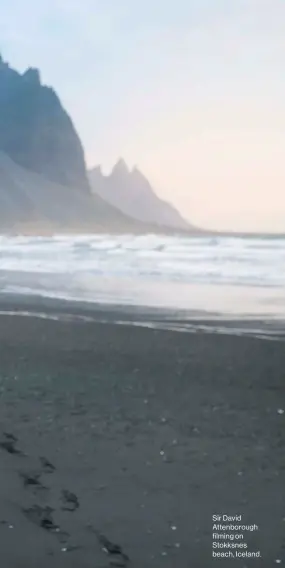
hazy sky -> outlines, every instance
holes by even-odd
[[[123,156],[131,167],[136,163],[148,177],[159,194],[177,205],[184,215],[196,223],[206,227],[243,230],[285,230],[285,167],[283,158],[285,145],[285,0],[45,0],[3,0],[1,6],[0,47],[6,60],[21,71],[31,65],[41,69],[43,82],[54,86],[74,121],[84,144],[88,166],[101,164],[107,173],[119,156]]]

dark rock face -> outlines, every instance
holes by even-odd
[[[130,171],[123,159],[119,159],[109,176],[104,176],[99,165],[89,172],[89,178],[92,190],[104,199],[127,215],[141,222],[154,224],[161,227],[168,227],[174,229],[186,230],[191,230],[191,226],[170,203],[163,200],[158,197],[145,176],[141,173],[137,167]]]
[[[89,186],[86,171],[83,148],[70,118],[62,106],[60,101],[53,89],[41,84],[39,70],[30,68],[23,75],[10,68],[0,56],[0,150],[7,155],[17,164],[27,169],[43,175],[46,179],[58,184],[72,186],[89,192]]]
[[[89,232],[116,230],[120,231],[136,229],[134,222],[98,196],[92,194],[89,184],[82,145],[69,116],[62,106],[54,90],[41,84],[40,75],[37,69],[30,68],[21,74],[10,67],[0,56],[0,231],[25,232],[39,233],[56,231]]]

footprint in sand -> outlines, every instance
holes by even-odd
[[[54,509],[48,506],[43,507],[37,504],[29,508],[21,508],[22,512],[27,519],[41,528],[55,534],[60,542],[66,546],[62,550],[71,552],[78,549],[83,548],[79,545],[71,546],[67,544],[70,537],[69,533],[64,531],[54,522],[53,517]],[[50,489],[42,484],[41,477],[43,473],[50,474],[56,472],[56,468],[45,456],[40,456],[39,461],[41,465],[41,471],[18,472],[21,478],[25,487],[43,490]],[[108,554],[110,562],[110,566],[125,568],[129,565],[129,559],[120,546],[113,543],[103,535],[93,529],[94,532],[103,551]],[[14,434],[7,432],[3,432],[2,439],[0,442],[0,448],[8,453],[13,455],[26,456],[23,452],[16,447],[18,443],[18,439]],[[61,493],[62,510],[71,512],[75,512],[80,506],[79,500],[76,494],[64,488]]]
[[[41,490],[48,490],[48,488],[42,484],[41,479],[41,472],[19,472],[20,477],[23,479],[24,486],[28,488],[29,487],[30,487]]]
[[[101,546],[102,550],[109,556],[110,560],[110,566],[125,568],[129,565],[130,560],[126,553],[124,553],[121,546],[117,544],[112,542],[104,535],[89,525],[88,528],[90,530],[96,535],[98,541]]]
[[[4,432],[2,441],[0,441],[0,448],[10,454],[12,454],[24,456],[24,453],[16,447],[18,440],[13,434],[6,432]]]
[[[62,509],[63,510],[73,512],[79,508],[80,504],[77,496],[69,491],[65,489],[63,489],[61,493],[61,499],[63,504]]]
[[[55,523],[53,519],[53,515],[54,509],[48,506],[42,507],[38,505],[35,505],[29,508],[22,508],[22,512],[27,519],[31,522],[35,524],[39,527],[54,534],[58,538],[59,542],[67,544],[70,537],[69,533],[63,530]]]
[[[54,465],[46,458],[44,457],[40,457],[39,459],[44,472],[47,473],[52,473],[57,470],[56,469]]]

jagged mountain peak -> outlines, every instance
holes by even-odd
[[[83,148],[71,118],[63,106],[55,90],[51,87],[42,84],[39,70],[31,66],[22,73],[14,69],[0,56],[0,230],[24,230],[33,231],[47,228],[58,231],[92,232],[97,230],[144,231],[144,226],[130,218],[98,196],[92,194],[88,179]],[[99,182],[103,177],[100,167],[96,169]],[[124,169],[121,161],[119,169]]]
[[[41,85],[41,79],[40,72],[37,68],[29,67],[23,74],[23,78],[27,81],[29,82],[37,85]]]
[[[134,165],[131,171],[131,174],[134,175],[141,177],[144,177],[146,179],[145,177],[137,165]]]
[[[0,150],[9,156],[17,164],[27,169],[42,175],[51,182],[74,187],[90,192],[82,144],[70,117],[63,107],[57,94],[52,88],[41,84],[40,72],[37,68],[30,67],[22,74],[10,67],[1,56],[0,63]]]
[[[146,186],[151,187],[151,185],[149,181],[143,172],[141,171],[137,165],[136,165],[132,168],[131,173],[132,178],[141,184],[148,185]]]
[[[124,159],[123,158],[119,158],[112,170],[111,173],[112,176],[120,176],[120,177],[129,175],[130,171]]]
[[[103,176],[102,168],[100,164],[98,164],[92,168],[92,175],[94,176],[94,180],[96,177],[96,180],[99,180],[104,177]]]
[[[160,227],[164,226],[174,229],[190,230],[191,226],[180,214],[175,207],[159,198],[147,178],[136,165],[130,170],[128,168],[124,160],[120,157],[109,176],[102,175],[100,179],[97,172],[97,168],[93,169],[89,172],[89,178],[93,192],[98,194],[104,199],[127,215],[143,223],[151,223]]]
[[[33,67],[29,67],[22,73],[12,68],[9,63],[5,61],[2,54],[0,52],[0,72],[2,75],[2,81],[5,74],[7,79],[9,73],[9,76],[13,75],[14,77],[18,77],[18,79],[23,79],[28,82],[37,84],[41,87],[41,77],[39,69]]]
[[[126,232],[137,232],[154,231],[159,225],[162,230],[170,226],[167,210],[161,217],[161,200],[156,196],[147,180],[136,166],[131,172],[124,159],[120,158],[115,165],[110,176],[104,176],[99,165],[93,171],[92,182],[97,190],[91,191],[85,161],[83,146],[71,118],[63,106],[57,93],[52,86],[42,85],[40,71],[33,67],[29,67],[23,72],[14,69],[0,56],[0,230],[38,230],[43,227],[58,231],[66,230],[92,232],[98,230],[115,230]],[[108,190],[118,200],[118,206],[107,197]],[[120,207],[123,201],[127,206]]]

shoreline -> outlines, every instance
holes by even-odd
[[[186,310],[166,308],[155,308],[142,306],[81,301],[53,298],[46,296],[42,296],[7,293],[0,293],[0,316],[4,315],[45,318],[54,320],[69,321],[75,320],[105,324],[128,325],[144,327],[151,329],[174,331],[188,333],[216,333],[236,335],[246,335],[268,339],[285,340],[285,322],[284,318],[247,315],[235,317],[231,314],[227,315],[214,312]]]

